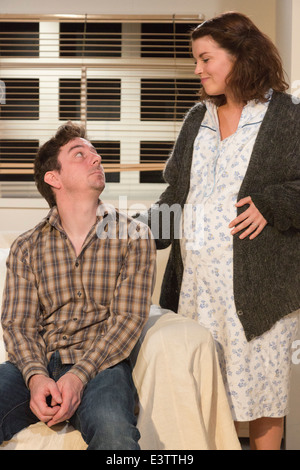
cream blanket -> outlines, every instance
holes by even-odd
[[[141,340],[142,342],[133,372],[134,380],[139,394],[140,406],[138,425],[142,436],[140,442],[142,449],[177,450],[239,450],[240,446],[232,419],[222,379],[213,339],[209,332],[194,321],[167,311],[161,317],[158,309],[153,306],[149,323],[157,320]]]

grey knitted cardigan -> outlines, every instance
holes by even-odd
[[[274,92],[256,140],[246,173],[238,195],[238,200],[250,195],[253,202],[269,223],[255,240],[239,239],[240,233],[233,237],[234,285],[234,293],[236,308],[248,342],[271,328],[280,318],[300,308],[300,142],[300,104],[294,104],[290,95],[282,93]],[[164,171],[164,179],[169,184],[157,202],[150,210],[146,219],[145,214],[140,218],[150,225],[154,212],[162,204],[180,204],[183,208],[189,191],[191,166],[193,153],[193,145],[206,110],[205,105],[198,103],[187,114],[178,138]],[[172,234],[169,239],[157,238],[156,243],[159,250],[172,244],[171,250],[162,285],[160,303],[162,307],[177,311],[183,272],[183,267],[180,249],[180,241]],[[238,214],[247,209],[248,205],[237,210]]]

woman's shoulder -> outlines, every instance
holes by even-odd
[[[205,102],[200,101],[202,102],[198,102],[191,108],[190,108],[186,115],[186,117],[188,117],[198,115],[204,115],[205,112],[207,108]]]
[[[282,109],[283,110],[299,113],[300,113],[300,99],[295,96],[285,92],[278,92],[274,91],[272,97],[270,105],[271,103],[272,105]]]
[[[205,103],[201,102],[197,102],[193,107],[191,107],[184,117],[183,122],[183,128],[185,128],[191,126],[191,125],[196,126],[200,126],[201,122],[202,121],[205,114],[207,108],[206,107]]]
[[[300,136],[300,102],[291,94],[283,92],[275,92],[274,90],[264,121],[265,129],[272,133],[276,128],[277,139],[281,135],[279,131],[281,128],[281,131],[287,140],[296,141]]]

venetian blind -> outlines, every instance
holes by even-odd
[[[157,16],[57,16],[12,16],[0,15],[0,191],[3,196],[36,195],[33,179],[33,160],[38,147],[54,134],[59,125],[68,120],[80,122],[86,127],[89,139],[94,143],[102,157],[108,182],[120,192],[120,184],[125,192],[135,184],[149,190],[152,184],[163,184],[162,170],[181,126],[185,113],[198,99],[199,80],[194,76],[189,40],[190,30],[202,21],[199,17]]]

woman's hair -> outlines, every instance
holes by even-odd
[[[61,147],[68,143],[70,141],[77,137],[86,138],[86,132],[84,128],[69,121],[58,129],[54,137],[53,137],[41,146],[38,151],[35,159],[34,168],[34,178],[38,189],[40,193],[47,201],[50,207],[56,206],[56,201],[54,193],[50,185],[45,182],[44,179],[45,174],[49,171],[55,170],[60,171],[61,167],[58,157]]]
[[[262,102],[266,101],[265,95],[270,88],[281,92],[286,91],[289,87],[285,80],[281,59],[277,49],[270,39],[256,27],[252,21],[245,15],[237,12],[228,12],[206,21],[194,29],[191,34],[192,42],[202,37],[209,36],[222,48],[232,55],[235,60],[231,71],[227,78],[227,83],[236,99],[242,101],[256,100]],[[226,100],[225,95],[215,96],[208,96],[202,87],[200,94],[202,100],[209,99],[217,105],[225,104]]]

